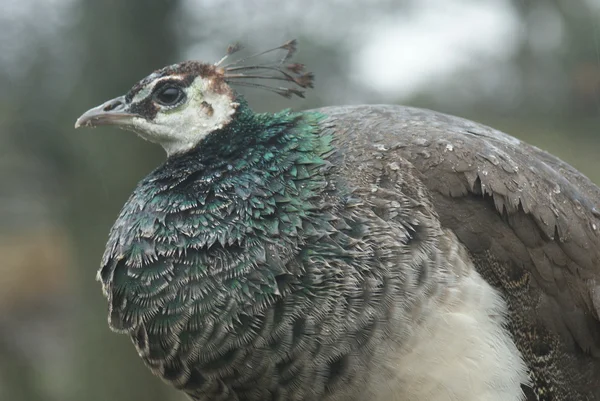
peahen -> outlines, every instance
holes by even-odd
[[[109,303],[109,326],[130,336],[141,357],[153,372],[197,401],[301,401],[465,401],[600,400],[600,189],[570,165],[517,139],[477,123],[428,110],[388,105],[329,107],[301,112],[255,113],[230,84],[258,86],[288,97],[303,94],[299,89],[257,83],[278,80],[304,88],[312,86],[312,76],[299,64],[288,64],[296,44],[293,40],[273,50],[285,51],[282,61],[272,64],[248,64],[247,58],[227,65],[188,61],[162,68],[137,83],[125,96],[115,98],[81,115],[75,126],[114,125],[165,147],[168,159],[139,183],[112,228],[98,277]]]

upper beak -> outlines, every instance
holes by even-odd
[[[137,114],[129,113],[124,96],[119,96],[87,111],[78,118],[75,124],[75,129],[83,126],[94,127],[101,125],[121,125],[129,123],[133,117],[137,117]]]

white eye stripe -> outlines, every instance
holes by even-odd
[[[170,81],[178,81],[182,82],[184,79],[184,77],[180,75],[171,75],[169,76],[165,76],[157,79],[153,81],[148,85],[139,91],[132,99],[132,103],[140,102],[141,101],[150,95],[158,83],[169,80]]]

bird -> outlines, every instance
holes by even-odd
[[[298,46],[295,40],[233,62],[242,46],[232,44],[219,62],[186,61],[160,68],[137,83],[125,94],[86,111],[76,122],[76,128],[108,125],[131,131],[166,150],[166,161],[139,182],[112,227],[97,276],[108,302],[109,328],[129,336],[142,360],[151,371],[195,401],[409,401],[567,401],[600,400],[600,188],[569,164],[512,136],[475,122],[429,110],[396,105],[331,106],[302,111],[254,112],[235,85],[254,87],[287,97],[304,96],[304,89],[313,87],[314,75],[291,60]]]

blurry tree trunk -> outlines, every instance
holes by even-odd
[[[86,163],[73,162],[66,180],[67,190],[71,191],[73,203],[67,213],[68,223],[76,240],[76,265],[72,271],[74,284],[78,288],[74,334],[75,368],[71,379],[74,390],[72,401],[162,401],[184,398],[151,374],[137,355],[128,337],[110,332],[106,323],[107,307],[106,300],[102,297],[99,283],[94,280],[110,227],[126,199],[123,195],[131,192],[136,182],[158,164],[157,159],[163,157],[159,149],[149,148],[134,135],[120,131],[117,138],[108,128],[85,132],[69,130],[68,135],[77,137],[72,142]],[[65,111],[71,114],[71,121],[87,109],[113,97],[124,94],[135,82],[159,67],[177,60],[177,48],[172,22],[172,16],[178,5],[176,1],[155,2],[143,0],[111,1],[84,0],[81,4],[81,24],[75,27],[75,32],[80,35],[82,69],[77,86]],[[117,147],[127,154],[126,158],[116,158],[112,151]],[[94,136],[94,149],[90,149],[90,135]]]

